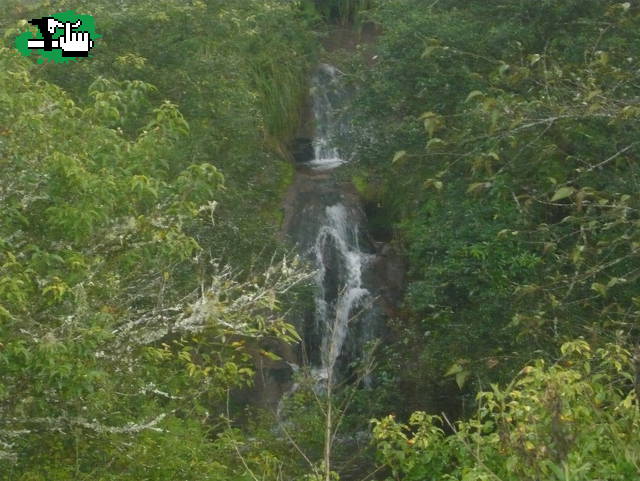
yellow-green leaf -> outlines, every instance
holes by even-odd
[[[553,202],[567,198],[571,196],[575,191],[576,190],[572,187],[566,186],[560,188],[556,191],[551,199],[551,202]]]
[[[457,373],[455,379],[457,384],[460,389],[462,389],[466,381],[470,375],[471,374],[469,371],[463,370],[461,372]]]
[[[428,149],[438,145],[444,145],[446,144],[442,139],[438,138],[431,138],[426,145],[427,150]]]
[[[490,187],[492,183],[488,182],[477,182],[479,183],[474,183],[470,184],[467,190],[467,193],[471,194],[475,194],[480,192],[481,191]]]
[[[485,94],[481,91],[479,90],[475,90],[471,92],[466,99],[465,102],[468,102],[475,98],[479,96],[483,96]]]
[[[604,297],[605,295],[606,297],[607,290],[607,286],[604,285],[600,283],[595,282],[591,284],[591,289],[593,290]]]
[[[277,361],[281,360],[282,358],[276,354],[268,351],[262,350],[261,349],[261,354],[266,357],[270,359],[270,360]]]
[[[434,187],[437,190],[442,190],[443,186],[443,182],[438,180],[432,179],[426,179],[423,185],[426,188]]]
[[[401,151],[396,152],[392,160],[392,164],[394,164],[405,157],[406,157],[407,153],[405,150],[401,150]]]
[[[462,365],[457,362],[456,362],[449,368],[445,374],[446,377],[454,375],[462,371],[463,369]]]

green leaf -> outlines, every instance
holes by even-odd
[[[566,186],[560,188],[556,191],[551,199],[551,202],[553,202],[564,199],[569,197],[575,192],[575,188]]]
[[[442,190],[443,186],[443,182],[438,180],[432,179],[426,179],[423,185],[426,188],[434,187],[437,191]]]
[[[462,371],[463,369],[462,365],[458,362],[456,362],[449,368],[445,374],[445,377],[451,376],[456,374]]]
[[[430,138],[434,136],[435,131],[442,125],[441,119],[439,115],[435,113],[430,111],[431,112],[426,112],[421,115],[420,118],[424,122],[424,127]]]
[[[5,308],[1,305],[0,306],[0,319],[11,319],[12,317],[11,313]]]
[[[593,290],[602,296],[606,296],[607,292],[607,286],[604,285],[600,283],[595,282],[591,284],[591,289]]]
[[[261,349],[261,354],[271,360],[276,361],[282,360],[282,358],[276,354],[268,351],[262,350]]]
[[[423,59],[426,58],[427,58],[432,55],[433,52],[441,48],[440,46],[430,46],[426,47],[421,56]]]
[[[467,380],[471,373],[470,372],[466,370],[462,370],[462,371],[456,374],[455,379],[457,384],[460,389],[462,389]]]
[[[466,192],[469,194],[476,194],[492,186],[490,182],[476,182],[478,183],[474,183],[470,184]]]
[[[446,145],[446,144],[442,139],[438,138],[431,138],[426,145],[426,148],[429,149],[435,146],[442,145]]]
[[[468,359],[458,359],[447,371],[445,374],[445,377],[456,375],[456,376],[463,372],[467,372],[465,379],[470,373],[466,371],[464,367],[469,361]]]
[[[478,90],[474,90],[468,95],[465,101],[466,102],[468,102],[475,98],[479,96],[484,96],[484,94],[482,91]]]
[[[401,151],[396,152],[392,160],[392,164],[394,164],[402,159],[406,157],[407,153],[405,150],[401,150]]]

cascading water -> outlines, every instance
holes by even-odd
[[[339,71],[334,67],[327,64],[321,64],[313,77],[312,90],[313,111],[315,130],[313,145],[314,158],[309,161],[309,165],[322,170],[335,168],[345,162],[342,158],[334,142],[335,138],[345,133],[346,126],[339,114],[339,110],[345,99],[345,92],[339,81]]]
[[[325,223],[320,227],[313,250],[317,269],[316,281],[315,312],[315,328],[321,335],[321,358],[320,377],[325,377],[335,369],[338,358],[342,352],[351,324],[358,322],[360,316],[366,317],[366,309],[372,309],[372,294],[363,284],[362,273],[374,256],[360,251],[358,239],[358,224],[350,225],[350,218],[346,209],[342,202],[326,207]]]
[[[365,219],[356,193],[351,185],[336,178],[337,168],[346,162],[335,141],[347,133],[347,124],[340,112],[348,96],[341,84],[340,73],[336,68],[322,64],[312,79],[312,105],[314,121],[313,158],[299,164],[296,180],[289,202],[291,211],[287,223],[287,233],[316,268],[314,301],[315,310],[302,327],[308,360],[317,379],[327,379],[330,374],[340,377],[349,374],[350,365],[363,357],[365,344],[375,337],[378,317],[371,271],[376,258],[361,229]]]

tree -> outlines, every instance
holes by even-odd
[[[254,376],[248,343],[272,336],[290,343],[298,336],[280,312],[279,298],[306,277],[295,261],[275,260],[262,271],[239,274],[201,246],[202,233],[211,230],[224,178],[214,164],[197,162],[183,152],[189,140],[189,125],[173,102],[153,102],[154,87],[142,81],[95,79],[84,104],[74,101],[62,89],[33,75],[31,63],[7,48],[0,49],[0,84],[11,86],[0,93],[0,112],[4,121],[0,198],[0,365],[2,380],[0,391],[2,470],[14,479],[204,479],[241,479],[244,468],[238,464],[230,438],[209,438],[229,428],[215,422],[224,413],[228,389],[249,384]]]
[[[413,414],[408,425],[396,421],[392,416],[374,421],[374,436],[380,459],[391,471],[392,479],[415,480],[445,479],[476,480],[591,480],[595,479],[626,480],[639,475],[637,427],[640,414],[634,381],[636,373],[630,352],[617,343],[593,351],[583,339],[562,345],[560,359],[551,365],[540,359],[528,365],[506,386],[491,385],[491,390],[478,393],[478,411],[471,419],[453,424],[446,417],[432,416],[419,412]],[[444,428],[454,432],[446,437]]]
[[[360,93],[355,105],[356,127],[350,141],[365,173],[364,178],[377,224],[395,224],[395,243],[405,251],[411,266],[403,319],[396,323],[396,356],[387,358],[401,383],[399,391],[415,393],[416,409],[425,409],[423,393],[435,393],[429,403],[438,406],[437,396],[444,392],[445,402],[458,391],[454,377],[463,389],[456,415],[473,399],[473,391],[511,377],[520,364],[544,351],[552,359],[552,348],[581,335],[599,342],[610,342],[612,329],[621,328],[636,338],[634,323],[637,312],[633,285],[638,273],[637,228],[637,110],[636,59],[628,56],[629,46],[638,45],[638,10],[627,3],[587,2],[522,4],[505,1],[477,4],[406,1],[381,4],[370,14],[384,27],[373,68],[370,61],[355,60],[350,71]],[[541,44],[538,32],[561,23],[563,27]]]

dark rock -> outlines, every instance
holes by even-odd
[[[313,146],[312,139],[304,137],[298,137],[293,140],[291,150],[294,160],[297,164],[311,161],[314,157],[314,151]]]

